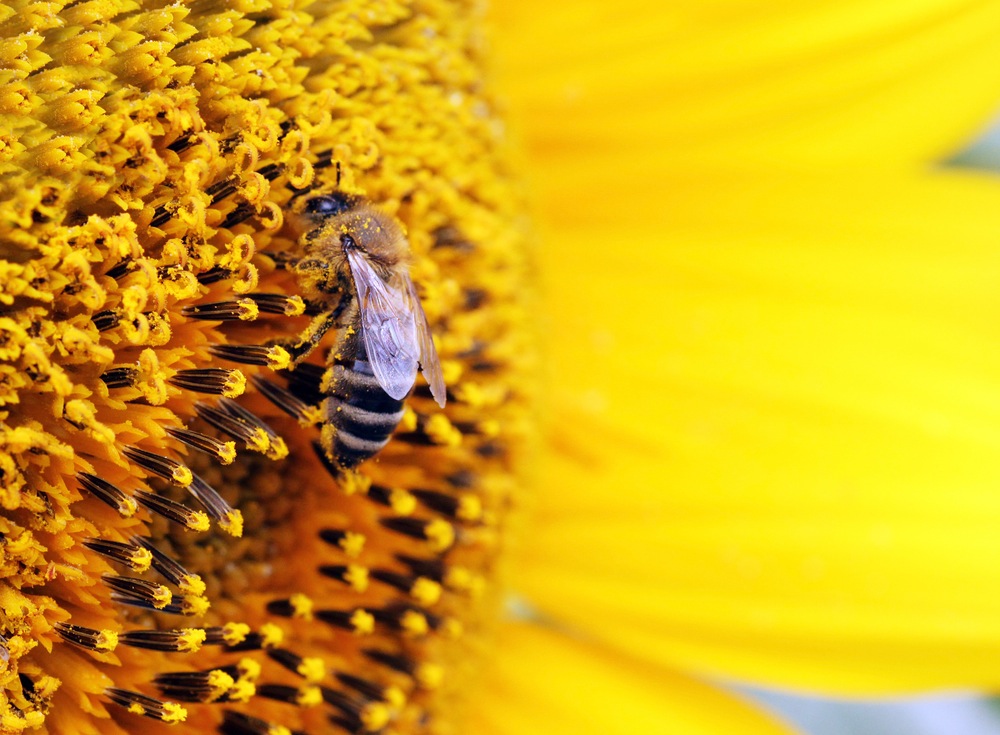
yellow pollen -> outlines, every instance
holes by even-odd
[[[101,630],[94,642],[95,649],[102,652],[111,652],[117,647],[119,639],[117,632],[110,630]]]
[[[348,565],[347,570],[344,575],[344,581],[353,589],[358,592],[363,592],[367,589],[369,581],[368,569],[357,565]]]
[[[372,702],[364,706],[359,714],[361,720],[366,730],[373,732],[381,730],[388,724],[391,718],[391,713],[389,708],[384,704],[376,702]]]
[[[325,678],[326,674],[326,666],[321,658],[313,657],[308,657],[303,659],[296,670],[298,674],[302,676],[308,684],[317,684]]]
[[[193,480],[193,473],[189,468],[183,465],[178,465],[172,469],[171,478],[175,483],[183,487],[189,486]]]
[[[455,447],[460,446],[462,439],[462,433],[452,424],[443,413],[436,413],[427,420],[424,430],[434,443],[444,446]]]
[[[212,670],[208,676],[208,684],[211,689],[208,701],[213,701],[226,694],[234,687],[235,683],[234,679],[226,672],[219,670]]]
[[[400,624],[405,634],[414,637],[418,637],[426,635],[430,629],[426,616],[414,610],[407,610],[400,616]]]
[[[305,686],[299,689],[296,698],[296,702],[299,706],[308,707],[317,706],[323,702],[322,692],[319,687],[313,686]]]
[[[408,433],[416,431],[419,422],[417,414],[413,410],[413,409],[408,406],[404,408],[404,413],[397,430],[404,433]]]
[[[260,309],[256,302],[249,298],[240,298],[236,302],[238,308],[237,315],[239,320],[249,322],[257,320],[260,315]]]
[[[457,518],[461,520],[473,522],[479,520],[482,515],[482,501],[476,496],[469,494],[463,494],[459,499],[459,504],[456,513]]]
[[[240,675],[241,680],[253,682],[260,678],[262,668],[260,663],[254,659],[245,657],[240,659],[237,664],[237,669]]]
[[[285,635],[283,630],[277,625],[273,623],[266,623],[261,626],[260,631],[263,641],[264,648],[273,648],[279,646],[284,639]]]
[[[207,637],[205,630],[198,628],[191,628],[182,630],[178,644],[178,649],[182,651],[193,652],[199,651]]]
[[[191,518],[187,521],[187,528],[193,531],[200,532],[209,530],[210,526],[210,520],[207,514],[202,511],[196,511],[191,514]]]
[[[295,593],[288,599],[293,611],[293,617],[309,620],[312,620],[314,602],[309,597],[301,593]]]
[[[406,702],[406,696],[403,690],[396,686],[387,686],[383,693],[383,701],[393,709],[397,710],[403,707]]]
[[[223,638],[227,645],[234,646],[242,643],[251,632],[250,626],[241,622],[228,622],[223,627]]]
[[[424,577],[418,577],[410,588],[410,594],[413,599],[423,606],[431,606],[437,603],[440,599],[442,591],[440,584],[434,581]]]
[[[235,442],[231,440],[223,443],[218,452],[217,456],[222,464],[227,465],[232,464],[236,457],[237,456]]]
[[[181,579],[178,585],[182,592],[189,595],[200,596],[204,594],[206,590],[206,584],[200,576],[192,574],[186,574]]]
[[[228,398],[235,398],[241,396],[245,392],[247,384],[246,376],[240,371],[234,370],[228,374],[224,384],[222,395]]]
[[[274,346],[269,349],[267,357],[268,367],[274,370],[284,370],[289,368],[292,361],[291,356],[285,348],[278,346]]]
[[[244,522],[242,514],[239,510],[232,510],[227,512],[224,520],[220,521],[220,526],[233,537],[238,538],[243,535]]]
[[[405,490],[401,489],[395,489],[390,492],[389,503],[393,511],[399,515],[406,516],[411,515],[416,508],[417,504],[416,498],[412,494]]]
[[[149,570],[153,560],[152,553],[147,549],[140,547],[131,552],[129,559],[131,568],[138,572],[143,573]]]
[[[347,495],[353,495],[357,493],[367,493],[372,483],[372,479],[357,472],[347,472],[342,475],[340,479],[340,486],[343,492]]]
[[[347,532],[340,540],[338,545],[348,557],[354,558],[360,555],[364,547],[366,539],[363,534],[354,532]]]
[[[362,609],[357,609],[351,616],[350,621],[356,635],[368,635],[373,633],[375,628],[375,619],[373,615]]]
[[[446,550],[452,546],[455,540],[455,531],[453,526],[449,522],[437,519],[430,522],[425,529],[425,533],[428,539],[428,542],[433,550],[440,553]]]
[[[173,598],[171,590],[167,587],[160,585],[155,591],[153,597],[153,603],[156,608],[161,609],[171,603]]]
[[[439,687],[444,677],[444,669],[439,665],[431,663],[422,663],[415,669],[414,676],[417,682],[422,688],[430,690],[435,689]]]
[[[288,456],[288,448],[284,440],[280,437],[275,437],[270,440],[270,445],[267,452],[267,455],[270,459],[279,460],[283,459]]]
[[[244,702],[248,702],[256,693],[256,687],[253,682],[242,679],[234,683],[228,692],[228,698],[233,701]]]
[[[176,703],[166,701],[163,705],[163,713],[162,718],[165,723],[170,724],[175,724],[183,722],[187,719],[187,709]]]

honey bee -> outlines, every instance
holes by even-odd
[[[413,388],[419,368],[428,382],[433,399],[443,408],[447,400],[441,366],[421,303],[409,274],[409,244],[398,221],[359,197],[336,192],[302,198],[293,208],[292,221],[304,227],[305,256],[287,265],[296,274],[304,300],[320,313],[289,348],[295,366],[308,355],[330,329],[337,329],[336,345],[327,354],[328,369],[320,386],[323,394],[321,444],[329,460],[348,469],[380,452],[403,417],[403,401]]]

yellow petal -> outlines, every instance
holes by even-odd
[[[555,370],[551,392],[560,397],[553,432],[562,451],[543,476],[538,520],[518,580],[531,601],[556,619],[637,654],[697,671],[803,688],[866,692],[1000,684],[1000,293],[1000,182],[951,172],[921,176],[819,177],[713,173],[671,176],[657,193],[631,200],[607,189],[603,207],[581,207],[583,227],[564,226],[544,257],[552,322],[546,329]]]
[[[586,2],[539,7],[531,2],[498,3],[499,31],[497,43],[512,100],[512,111],[532,150],[552,160],[577,159],[584,150],[594,165],[614,166],[616,155],[653,156],[665,166],[680,159],[792,161],[840,165],[898,164],[939,159],[964,145],[996,111],[1000,68],[1000,4],[967,0],[827,0],[819,2],[757,2],[668,3],[628,0],[612,3]]]
[[[566,733],[577,735],[631,735],[635,733],[682,733],[689,735],[735,733],[742,735],[779,735],[790,732],[772,719],[721,690],[676,673],[650,666],[643,666],[543,628],[527,624],[509,624],[502,630],[498,657],[479,688],[466,731],[492,735],[524,735]]]

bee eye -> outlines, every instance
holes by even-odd
[[[338,215],[347,210],[351,207],[352,201],[347,195],[338,193],[333,194],[318,196],[312,198],[305,204],[305,212],[309,214],[313,214],[325,217]]]

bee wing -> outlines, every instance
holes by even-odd
[[[355,250],[350,250],[347,255],[358,297],[362,336],[369,361],[378,383],[386,393],[398,401],[408,394],[416,379],[419,349],[415,316],[406,293],[386,284],[370,265],[362,254]]]
[[[406,289],[414,315],[420,351],[420,368],[429,386],[433,397],[440,407],[444,408],[446,401],[446,387],[444,381],[441,364],[430,331],[430,327],[413,283],[409,276],[405,274]]]

